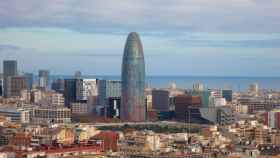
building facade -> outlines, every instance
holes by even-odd
[[[222,97],[225,98],[227,102],[232,102],[233,96],[233,91],[230,89],[225,89],[223,90],[222,91]]]
[[[31,73],[25,73],[24,75],[26,79],[26,85],[28,90],[31,90],[33,86],[33,74]]]
[[[77,92],[76,93],[77,88],[76,88],[77,86],[76,85],[77,79],[65,79],[64,82],[64,92],[65,102],[65,106],[70,107],[70,103],[72,102],[76,102],[76,98]]]
[[[34,109],[34,115],[32,118],[32,122],[35,123],[39,124],[46,123],[71,123],[71,111],[69,108],[61,107],[52,108],[46,107],[39,107]]]
[[[138,34],[134,32],[128,35],[124,51],[122,67],[122,92],[121,115],[121,119],[127,121],[134,121],[138,122],[147,120],[146,119],[145,97],[144,93],[145,83],[145,66],[143,48]]]
[[[17,61],[15,60],[7,60],[3,61],[3,73],[4,85],[3,90],[4,88],[4,97],[9,97],[8,94],[8,89],[7,91],[8,85],[7,87],[8,81],[8,77],[16,76],[18,72],[16,71],[18,71],[17,68]]]
[[[39,87],[47,89],[49,84],[49,76],[50,74],[48,70],[39,70]]]
[[[109,97],[107,103],[108,101],[107,105],[108,104],[106,111],[107,111],[107,117],[112,118],[120,118],[120,109],[121,101],[121,97]]]
[[[76,86],[77,89],[76,92],[77,93],[76,96],[77,101],[87,101],[88,99],[88,97],[95,96],[99,95],[98,94],[98,88],[97,84],[98,80],[96,79],[77,79]]]
[[[6,89],[6,96],[11,97],[20,97],[21,95],[21,91],[27,89],[26,80],[25,76],[8,76],[6,82],[7,80]]]
[[[152,89],[152,105],[154,106],[152,106],[154,110],[161,111],[169,111],[169,91],[165,90],[154,89],[153,91]]]
[[[98,83],[98,95],[99,105],[104,106],[106,105],[108,98],[113,97],[120,97],[121,95],[121,81],[113,80],[99,80]]]
[[[56,79],[58,80],[54,80],[51,85],[51,89],[57,91],[55,92],[63,93],[64,91],[64,80],[62,79]]]

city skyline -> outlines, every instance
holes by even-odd
[[[90,75],[120,75],[123,43],[128,33],[135,31],[140,33],[145,49],[147,68],[147,75],[208,76],[280,76],[277,74],[280,67],[278,60],[280,56],[280,27],[279,18],[280,2],[276,0],[261,1],[257,0],[248,0],[226,1],[216,0],[212,1],[198,0],[185,1],[177,0],[171,2],[165,1],[133,1],[126,0],[121,3],[109,0],[105,1],[53,1],[33,1],[23,2],[15,0],[5,2],[1,2],[0,23],[0,50],[1,60],[17,59],[19,63],[20,71],[37,73],[39,69],[50,69],[52,74],[72,74],[78,70]],[[66,64],[60,63],[64,60]]]

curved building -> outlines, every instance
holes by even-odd
[[[122,90],[121,109],[120,107],[121,114],[120,116],[122,120],[127,121],[140,122],[146,120],[145,97],[144,93],[145,81],[145,65],[144,58],[143,49],[138,33],[133,32],[128,35],[124,51],[122,67]]]

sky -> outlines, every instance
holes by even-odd
[[[36,73],[40,69],[49,69],[52,74],[73,74],[78,70],[87,75],[120,75],[123,51],[126,38],[129,32],[138,32],[140,36],[144,49],[147,75],[153,75],[204,76],[280,76],[280,0],[274,0],[117,0],[30,0],[26,1],[20,0],[0,0],[0,61],[11,59],[17,59],[20,72],[31,72]]]

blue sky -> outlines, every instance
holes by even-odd
[[[40,69],[50,69],[52,74],[72,74],[78,70],[91,75],[119,75],[120,71],[123,49],[127,34],[133,31],[139,32],[143,44],[146,63],[146,70],[148,75],[189,75],[193,76],[200,75],[223,76],[280,76],[280,0],[274,0],[141,0],[39,0],[30,0],[26,1],[18,0],[1,0],[0,5],[0,60],[9,59],[17,59],[20,67],[20,72],[36,72]]]

